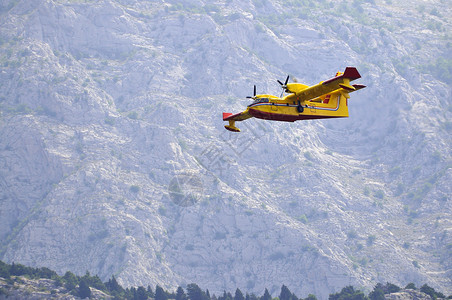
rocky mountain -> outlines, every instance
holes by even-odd
[[[448,1],[348,1],[186,0],[182,1],[86,0],[1,0],[0,13],[0,260],[49,267],[62,273],[68,270],[99,275],[104,280],[114,275],[123,286],[157,284],[169,289],[195,282],[215,293],[237,288],[261,294],[266,286],[274,296],[283,283],[301,297],[312,293],[322,299],[348,284],[370,289],[378,282],[426,283],[451,295],[452,278],[451,121],[451,7]],[[349,65],[357,67],[367,88],[351,95],[349,119],[281,123],[251,119],[241,123],[242,133],[234,134],[224,130],[221,113],[243,111],[255,83],[259,93],[281,93],[277,80],[288,75],[310,85],[329,78]]]
[[[385,295],[385,299],[391,300],[414,299],[427,299],[425,300],[432,299],[429,295],[427,295],[419,291],[413,290],[403,290],[401,291],[396,293],[388,294],[390,295]]]
[[[0,277],[0,299],[31,299],[35,300],[40,299],[61,299],[70,300],[83,299],[73,295],[64,287],[58,284],[55,280],[42,278],[38,279],[31,279],[24,276],[19,276],[9,280]],[[91,293],[91,297],[88,299],[114,299],[109,295],[108,295],[103,292],[91,287],[90,289]]]
[[[9,299],[66,299],[70,300],[81,299],[84,295],[80,296],[79,292],[75,292],[80,288],[78,284],[73,292],[69,290],[59,282],[57,280],[41,278],[36,278],[32,279],[26,276],[14,276],[7,279],[0,277],[0,300]],[[421,300],[428,300],[433,299],[431,295],[425,293],[421,290],[413,289],[402,289],[397,292],[389,292],[383,295],[383,299],[396,300],[410,300],[414,299]],[[115,297],[102,291],[90,286],[89,299],[122,299],[123,297],[116,295]],[[141,288],[145,291],[144,294],[146,299],[156,299],[154,298],[147,298],[146,290],[142,287]],[[338,298],[340,296],[332,293],[330,296]],[[170,295],[168,299],[174,299],[174,295]],[[347,288],[343,288],[341,292],[342,293]],[[349,293],[347,297],[353,297]],[[367,296],[361,292],[362,296]],[[353,287],[347,287],[350,288],[354,291]],[[437,299],[445,299],[439,297]],[[125,298],[130,300],[130,297]],[[369,298],[373,296],[368,295]]]

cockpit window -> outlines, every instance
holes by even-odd
[[[267,98],[257,98],[254,102],[253,104],[260,103],[264,103],[269,102],[269,99]]]

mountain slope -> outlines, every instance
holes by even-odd
[[[159,284],[171,288],[194,281],[209,288],[242,289],[259,293],[267,286],[274,295],[284,283],[299,295],[314,293],[322,298],[348,284],[370,287],[377,282],[424,282],[450,294],[451,193],[450,76],[435,71],[444,67],[450,54],[450,7],[445,3],[437,4],[370,1],[366,3],[292,1],[288,2],[247,1],[243,2],[165,1],[5,1],[1,6],[0,138],[1,260],[51,267],[58,271],[92,272],[106,279],[115,274],[123,285]],[[237,135],[224,131],[220,112],[243,110],[255,83],[259,92],[280,93],[276,80],[289,74],[310,85],[329,78],[348,65],[356,65],[364,77],[359,81],[369,87],[351,95],[349,119],[282,123],[249,120],[240,124],[243,131]],[[189,202],[180,207],[175,189]]]

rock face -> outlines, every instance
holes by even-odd
[[[428,300],[432,299],[430,296],[422,292],[415,290],[406,289],[396,293],[393,293],[385,295],[385,299],[392,300]]]
[[[68,290],[60,285],[59,286],[55,280],[47,279],[30,279],[23,276],[12,277],[6,280],[0,276],[0,300],[9,299],[26,299],[30,300],[47,299],[53,299],[76,300],[82,298],[70,294]],[[103,292],[91,287],[91,295],[90,299],[114,299],[109,295],[108,295]]]
[[[349,284],[371,288],[378,282],[427,284],[448,294],[452,293],[451,236],[451,60],[451,7],[445,3],[368,1],[364,3],[290,1],[90,1],[38,0],[30,1],[2,1],[0,11],[0,260],[49,267],[57,271],[98,274],[104,281],[114,275],[123,286],[157,284],[170,289],[193,282],[215,293],[238,288],[261,295],[266,286],[275,297],[283,283],[301,297],[311,293],[323,298]],[[259,93],[281,93],[276,80],[290,74],[301,82],[313,84],[331,77],[350,64],[359,68],[367,88],[351,95],[349,119],[284,123],[249,120],[241,124],[241,134],[225,132],[221,118],[222,111],[238,112],[244,108],[255,83]]]

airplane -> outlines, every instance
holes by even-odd
[[[240,129],[235,126],[235,121],[242,121],[254,117],[260,119],[291,122],[302,120],[349,117],[348,106],[349,93],[365,88],[365,85],[357,84],[350,85],[351,81],[361,78],[361,76],[355,67],[347,67],[344,72],[337,72],[335,77],[311,86],[305,85],[297,82],[289,83],[289,75],[283,83],[277,79],[283,90],[280,97],[272,95],[264,94],[256,95],[256,85],[254,85],[254,96],[248,96],[247,98],[254,100],[244,111],[236,114],[228,113],[223,113],[223,120],[230,123],[224,126],[227,130],[234,132],[240,132]],[[284,92],[289,94],[283,97]]]

